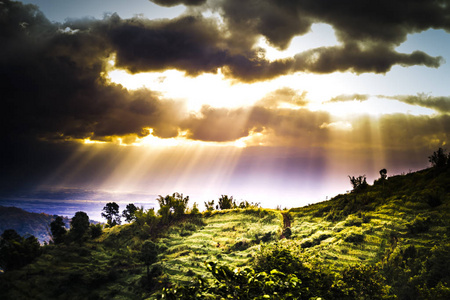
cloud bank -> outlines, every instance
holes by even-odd
[[[153,1],[158,4],[169,6],[183,4],[190,8],[185,14],[173,19],[150,20],[141,18],[122,19],[114,13],[101,20],[91,19],[68,20],[63,24],[51,23],[35,6],[5,0],[0,3],[0,83],[2,121],[2,141],[6,144],[7,155],[2,158],[2,163],[12,170],[19,161],[23,169],[12,177],[17,179],[36,162],[36,167],[45,170],[53,168],[75,149],[73,140],[87,139],[110,142],[114,137],[127,137],[128,143],[149,134],[145,128],[152,128],[155,136],[162,138],[177,137],[180,131],[187,132],[188,139],[210,142],[230,142],[261,132],[257,145],[305,148],[312,147],[351,149],[366,148],[380,144],[394,150],[408,148],[410,143],[421,149],[430,148],[448,141],[450,126],[448,97],[399,96],[395,99],[408,103],[433,108],[442,113],[437,116],[388,115],[375,120],[367,116],[342,124],[326,112],[308,110],[306,94],[288,89],[275,90],[253,106],[229,109],[204,106],[200,112],[189,115],[182,103],[166,98],[157,92],[146,89],[131,91],[110,82],[106,76],[112,58],[116,66],[133,73],[174,69],[184,71],[188,77],[221,71],[227,78],[242,82],[261,81],[296,72],[328,73],[349,71],[357,73],[386,73],[393,65],[439,67],[443,62],[442,57],[433,57],[424,52],[398,53],[394,48],[405,41],[408,34],[433,28],[449,30],[450,5],[445,1],[361,1],[271,1],[236,1]],[[331,24],[341,45],[311,49],[285,59],[267,60],[263,49],[257,47],[257,42],[262,35],[276,48],[285,50],[294,36],[307,34],[314,23]],[[330,101],[366,100],[368,95],[338,96]],[[220,14],[223,22],[200,13],[207,10]],[[51,143],[62,142],[52,148]]]

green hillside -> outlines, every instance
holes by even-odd
[[[207,211],[201,214],[178,212],[176,207],[164,217],[162,209],[158,215],[153,210],[139,211],[132,223],[103,229],[103,233],[98,237],[88,232],[78,241],[67,239],[64,243],[42,247],[42,254],[32,263],[20,269],[8,271],[0,275],[0,299],[144,299],[148,298],[189,299],[339,299],[450,299],[450,168],[435,168],[378,180],[372,185],[357,186],[351,193],[339,195],[328,201],[308,206],[281,211],[253,207]],[[148,276],[143,254],[147,242],[158,255],[149,260]]]

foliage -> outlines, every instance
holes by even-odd
[[[398,299],[416,299],[420,300],[431,299],[449,299],[450,293],[450,273],[447,271],[450,270],[450,242],[444,242],[436,245],[429,249],[417,249],[415,246],[411,245],[393,254],[383,265],[382,272],[392,287],[393,294],[397,295]]]
[[[190,212],[190,214],[195,215],[201,214],[200,213],[200,212],[198,208],[198,206],[196,202],[194,202],[193,206]]]
[[[33,236],[23,237],[18,234],[14,229],[8,229],[10,230],[5,230],[1,236],[0,243],[0,267],[6,271],[9,271],[20,268],[30,263],[41,254],[40,244],[37,239]]]
[[[103,232],[103,225],[99,223],[100,224],[90,224],[90,234],[93,239],[97,238],[101,236]]]
[[[209,212],[213,211],[214,209],[214,200],[210,200],[212,201],[205,201],[204,204],[206,208],[206,211]]]
[[[63,222],[63,218],[59,216],[57,216],[54,221],[53,220],[50,224],[50,228],[52,236],[53,241],[55,244],[59,244],[63,242],[67,231],[65,227],[65,223]]]
[[[348,176],[349,178],[353,188],[352,192],[360,192],[366,189],[368,186],[365,175],[362,175],[357,177],[353,176]]]
[[[158,213],[161,217],[163,223],[165,224],[169,222],[173,219],[175,219],[185,214],[185,213],[189,199],[189,196],[183,197],[183,194],[177,193],[172,194],[174,195],[167,195],[163,197],[159,194],[158,202],[160,206]]]
[[[300,280],[293,274],[285,274],[275,269],[268,272],[256,272],[252,268],[236,269],[233,270],[225,266],[219,266],[215,263],[209,261],[206,265],[208,271],[214,276],[214,282],[209,282],[201,278],[196,278],[191,286],[183,286],[163,289],[159,299],[300,299],[303,289]]]
[[[290,238],[292,234],[291,228],[287,227],[283,230],[282,235],[286,238]]]
[[[384,169],[382,169],[379,171],[380,175],[380,177],[382,180],[386,180],[387,178],[387,171],[384,167]]]
[[[414,234],[419,233],[427,232],[429,229],[431,225],[431,220],[429,217],[425,217],[418,215],[413,221],[407,224],[406,225],[410,233]]]
[[[78,213],[77,211],[71,221],[71,228],[69,234],[72,240],[80,242],[83,240],[89,228],[89,218],[87,214],[85,212],[79,211]]]
[[[432,155],[427,158],[429,158],[429,162],[431,163],[433,167],[437,168],[441,168],[445,167],[448,163],[449,159],[450,156],[446,153],[444,149],[440,148],[437,151],[433,152],[433,154]]]
[[[158,250],[157,246],[153,241],[149,240],[148,240],[143,243],[139,257],[140,260],[144,263],[147,268],[147,277],[150,281],[150,268],[149,270],[150,265],[151,265],[157,261]]]
[[[159,220],[155,213],[155,212],[154,208],[149,209],[145,210],[143,209],[145,208],[141,207],[136,210],[135,214],[135,218],[134,227],[138,229],[141,233],[142,234],[142,238],[146,238],[153,233],[155,229],[159,222]]]
[[[355,244],[359,244],[363,242],[364,240],[364,235],[360,233],[358,233],[352,232],[344,238],[344,241],[347,242]]]
[[[235,203],[233,199],[233,196],[229,197],[228,195],[221,195],[221,196],[219,199],[218,204],[216,208],[218,209],[220,208],[221,210],[230,209],[234,207],[235,205]]]
[[[108,202],[103,209],[103,211],[100,215],[107,220],[108,227],[112,227],[121,224],[119,212],[119,206],[117,203],[113,202]]]
[[[132,203],[131,203],[127,205],[125,210],[123,210],[122,215],[123,219],[124,217],[126,222],[130,222],[136,219],[135,213],[136,215],[137,207]]]
[[[358,299],[362,300],[369,299],[373,300],[378,299],[384,299],[388,298],[389,289],[385,283],[385,279],[381,274],[378,267],[367,265],[365,266],[360,265],[347,268],[341,273],[341,278],[335,283],[335,287],[343,294],[339,296],[339,299],[343,299],[354,300]]]
[[[237,209],[212,211],[208,214],[194,215],[184,213],[175,218],[175,209],[169,205],[168,223],[164,223],[162,214],[156,215],[154,210],[137,209],[135,222],[104,229],[102,235],[95,239],[82,239],[85,243],[67,243],[57,247],[51,245],[41,248],[44,253],[25,268],[0,273],[0,299],[154,299],[157,293],[171,299],[256,299],[264,297],[270,299],[386,299],[450,299],[450,281],[448,273],[450,266],[450,171],[431,169],[391,177],[358,192],[339,195],[328,201],[289,210],[289,223],[280,211],[258,208]],[[147,275],[143,274],[142,252],[147,241],[154,243],[157,253],[147,266]],[[287,296],[283,285],[287,278],[296,278],[300,296]],[[286,232],[290,227],[291,239],[280,239]],[[202,267],[202,261],[216,261],[207,268]],[[92,225],[83,237],[92,232]]]

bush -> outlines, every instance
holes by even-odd
[[[363,234],[359,233],[354,233],[352,232],[344,238],[344,241],[347,242],[355,244],[359,244],[363,242],[365,238]]]
[[[425,218],[421,216],[416,216],[416,218],[411,222],[407,224],[406,225],[410,233],[413,234],[421,233],[426,232],[428,231],[432,223],[430,218]]]
[[[231,249],[231,250],[236,251],[243,251],[250,247],[251,246],[250,242],[246,240],[241,240],[243,241],[239,241],[232,246]]]
[[[311,240],[306,240],[301,243],[301,248],[309,248],[315,245],[313,243]]]
[[[288,227],[284,229],[282,233],[282,235],[286,238],[290,238],[292,234],[292,232],[290,228]]]
[[[90,230],[91,236],[92,238],[96,238],[101,236],[103,232],[103,228],[102,224],[91,224],[90,226]]]

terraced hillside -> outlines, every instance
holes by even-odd
[[[317,204],[283,211],[259,208],[214,210],[201,213],[171,215],[166,221],[153,210],[141,210],[132,223],[104,229],[96,235],[93,224],[81,239],[75,240],[69,233],[64,243],[41,247],[41,256],[25,267],[0,274],[0,299],[152,299],[161,297],[161,292],[170,299],[214,299],[218,295],[227,296],[258,291],[267,288],[269,294],[277,291],[286,295],[294,292],[309,298],[338,299],[450,299],[450,192],[450,168],[443,169],[431,168],[419,172],[377,180],[374,184]],[[146,244],[153,246],[154,252],[145,253]],[[182,298],[175,295],[176,291],[184,293]],[[278,296],[272,299],[292,299]],[[247,294],[243,299],[254,299]],[[195,281],[198,275],[203,279]]]
[[[292,237],[303,249],[307,256],[338,269],[351,265],[363,263],[374,264],[388,258],[392,252],[413,246],[419,249],[429,249],[437,243],[441,241],[438,237],[446,239],[450,231],[450,198],[449,191],[450,185],[448,173],[435,174],[435,170],[429,169],[420,172],[393,177],[383,183],[380,180],[363,192],[340,195],[329,201],[301,208],[296,208],[289,210],[292,217]]]
[[[279,239],[283,228],[283,218],[279,211],[260,209],[237,209],[233,210],[217,211],[202,218],[201,222],[193,223],[180,223],[170,228],[162,237],[157,240],[159,244],[163,245],[164,251],[160,256],[159,261],[165,272],[175,282],[187,282],[191,280],[193,274],[206,275],[204,262],[212,260],[235,267],[248,265],[259,250],[259,245]]]

